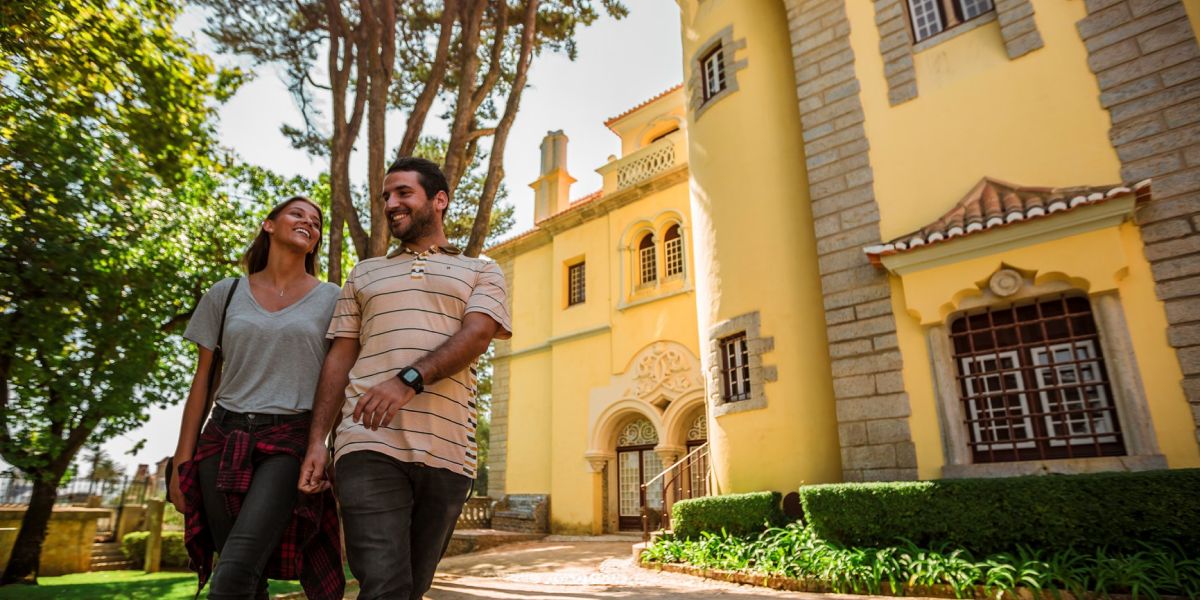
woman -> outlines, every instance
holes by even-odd
[[[332,494],[298,495],[297,482],[306,446],[313,395],[328,346],[325,336],[340,290],[338,286],[317,280],[316,265],[322,234],[322,212],[311,200],[297,195],[273,208],[241,260],[248,277],[218,281],[201,299],[184,335],[199,346],[198,366],[184,412],[180,437],[174,459],[180,476],[170,478],[169,495],[176,508],[187,515],[186,546],[202,590],[211,572],[210,599],[268,599],[267,579],[301,579],[309,599],[341,599],[345,584]],[[215,392],[211,418],[197,440],[208,397],[208,374],[218,343],[225,362]],[[221,555],[214,571],[213,551]]]

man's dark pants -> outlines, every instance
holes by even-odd
[[[470,478],[444,469],[400,461],[378,452],[363,450],[343,455],[337,462],[337,489],[345,538],[344,543],[351,571],[360,584],[359,600],[419,600],[431,586],[437,565],[449,544],[456,523],[474,481]]]

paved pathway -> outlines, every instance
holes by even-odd
[[[732,595],[740,599],[784,599],[827,600],[864,597],[791,593],[709,580],[676,574],[649,571],[633,566],[631,541],[556,541],[551,538],[545,541],[508,546],[489,551],[446,558],[442,562],[432,590],[425,596],[426,600],[608,600],[614,598],[633,600],[686,597],[690,600],[711,600]]]

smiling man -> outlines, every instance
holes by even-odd
[[[391,232],[402,244],[385,257],[363,260],[352,270],[341,293],[327,337],[334,340],[320,375],[306,457],[299,482],[300,489],[311,494],[328,488],[326,436],[336,422],[334,455],[347,554],[352,572],[361,585],[360,600],[417,600],[428,590],[477,473],[476,363],[493,339],[511,338],[511,320],[505,305],[506,289],[502,272],[494,262],[467,257],[447,242],[442,225],[450,196],[445,176],[437,165],[421,158],[397,159],[385,177],[383,195]]]

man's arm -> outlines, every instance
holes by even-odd
[[[322,367],[315,396],[309,435],[309,443],[298,486],[301,491],[308,493],[320,492],[330,487],[325,478],[325,469],[328,458],[325,441],[339,414],[345,401],[345,392],[349,379],[349,373],[358,357],[360,346],[358,339],[353,337],[340,337],[334,339]]]
[[[484,313],[470,312],[464,316],[462,328],[430,353],[410,365],[421,374],[426,386],[431,385],[466,368],[485,352],[500,326],[494,319]],[[365,427],[373,430],[388,426],[400,409],[415,396],[414,390],[396,377],[392,377],[373,387],[358,400],[353,417],[355,422],[363,421]]]

